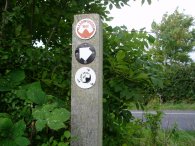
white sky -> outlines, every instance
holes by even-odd
[[[112,8],[111,12],[111,16],[115,18],[111,21],[110,25],[115,26],[120,26],[124,25],[130,30],[134,28],[134,29],[138,30],[145,27],[147,31],[150,31],[152,22],[154,21],[158,23],[160,23],[161,20],[164,14],[168,12],[168,14],[169,14],[173,13],[176,9],[178,7],[180,12],[182,12],[185,14],[195,17],[195,0],[152,0],[152,4],[148,6],[147,2],[143,5],[141,5],[141,0],[137,0],[137,1],[130,0],[129,5],[131,6],[126,6],[121,9]],[[195,53],[192,53],[191,57],[195,60]]]
[[[141,5],[141,0],[137,0],[137,1],[130,0],[129,5],[131,6],[126,6],[121,9],[113,8],[111,11],[111,16],[114,17],[114,18],[111,24],[114,26],[118,26],[123,25],[127,26],[130,30],[133,28],[138,29],[142,29],[140,28],[146,27],[147,30],[150,31],[150,26],[153,21],[153,20],[159,23],[161,20],[163,16],[167,11],[169,15],[170,14],[173,13],[176,9],[178,7],[180,11],[184,11],[185,14],[195,17],[195,10],[194,8],[195,4],[195,0],[152,0],[152,4],[150,5],[147,4],[147,2],[143,5]]]

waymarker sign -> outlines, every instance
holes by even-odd
[[[102,80],[103,68],[103,46],[102,27],[102,23],[99,14],[83,14],[81,15],[75,15],[74,20],[72,32],[72,60],[71,83],[71,135],[73,139],[71,142],[71,146],[102,146],[102,130],[103,124],[102,111],[102,100],[103,92],[102,94],[103,86]]]
[[[95,72],[93,71],[94,70],[88,67],[83,67],[81,68],[76,72],[75,77],[75,81],[77,85],[81,88],[86,89],[91,87],[95,84],[96,78]]]
[[[76,49],[75,52],[75,56],[78,62],[82,64],[88,64],[92,62],[95,58],[96,52],[94,47],[90,44],[86,43],[84,43],[80,44]]]
[[[77,23],[76,28],[76,33],[79,38],[84,39],[89,39],[95,35],[96,31],[96,26],[93,20],[89,19],[90,18],[86,18],[81,20]]]

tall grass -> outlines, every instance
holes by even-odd
[[[146,111],[147,110],[195,110],[195,102],[190,103],[183,101],[184,102],[175,103],[177,102],[173,102],[161,103],[158,99],[154,99],[152,100],[144,107]],[[133,104],[129,104],[129,109],[134,110],[138,108]]]
[[[195,131],[184,131],[178,130],[176,126],[171,129],[163,129],[161,126],[161,118],[163,113],[157,111],[157,114],[146,113],[145,118],[145,120],[137,119],[136,118],[127,125],[126,130],[126,135],[129,142],[126,143],[122,146],[195,146]]]

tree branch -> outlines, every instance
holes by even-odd
[[[46,49],[48,46],[50,41],[55,30],[55,27],[53,27],[48,39],[46,45]]]
[[[34,31],[33,28],[34,15],[35,11],[34,13],[35,9],[35,0],[33,0],[32,3],[32,8],[31,12],[32,10],[31,14],[32,12],[31,16],[30,29],[31,39],[32,41],[32,36]]]
[[[50,32],[46,45],[45,44],[46,48],[47,48],[54,33],[60,22],[61,18],[62,17],[60,17],[56,26],[54,26]]]
[[[2,23],[0,29],[0,38],[4,37],[3,36],[3,31],[5,24],[5,18],[4,17],[6,16],[2,15]],[[5,6],[3,10],[3,12],[7,11],[8,5],[8,0],[5,0]]]
[[[5,3],[4,11],[7,11],[8,4],[8,0],[6,0]]]

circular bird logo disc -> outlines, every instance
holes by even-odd
[[[93,69],[92,69],[88,67],[83,67],[79,69],[78,69],[75,75],[75,81],[77,85],[81,88],[86,89],[91,88],[95,83],[96,79],[96,75]]]

